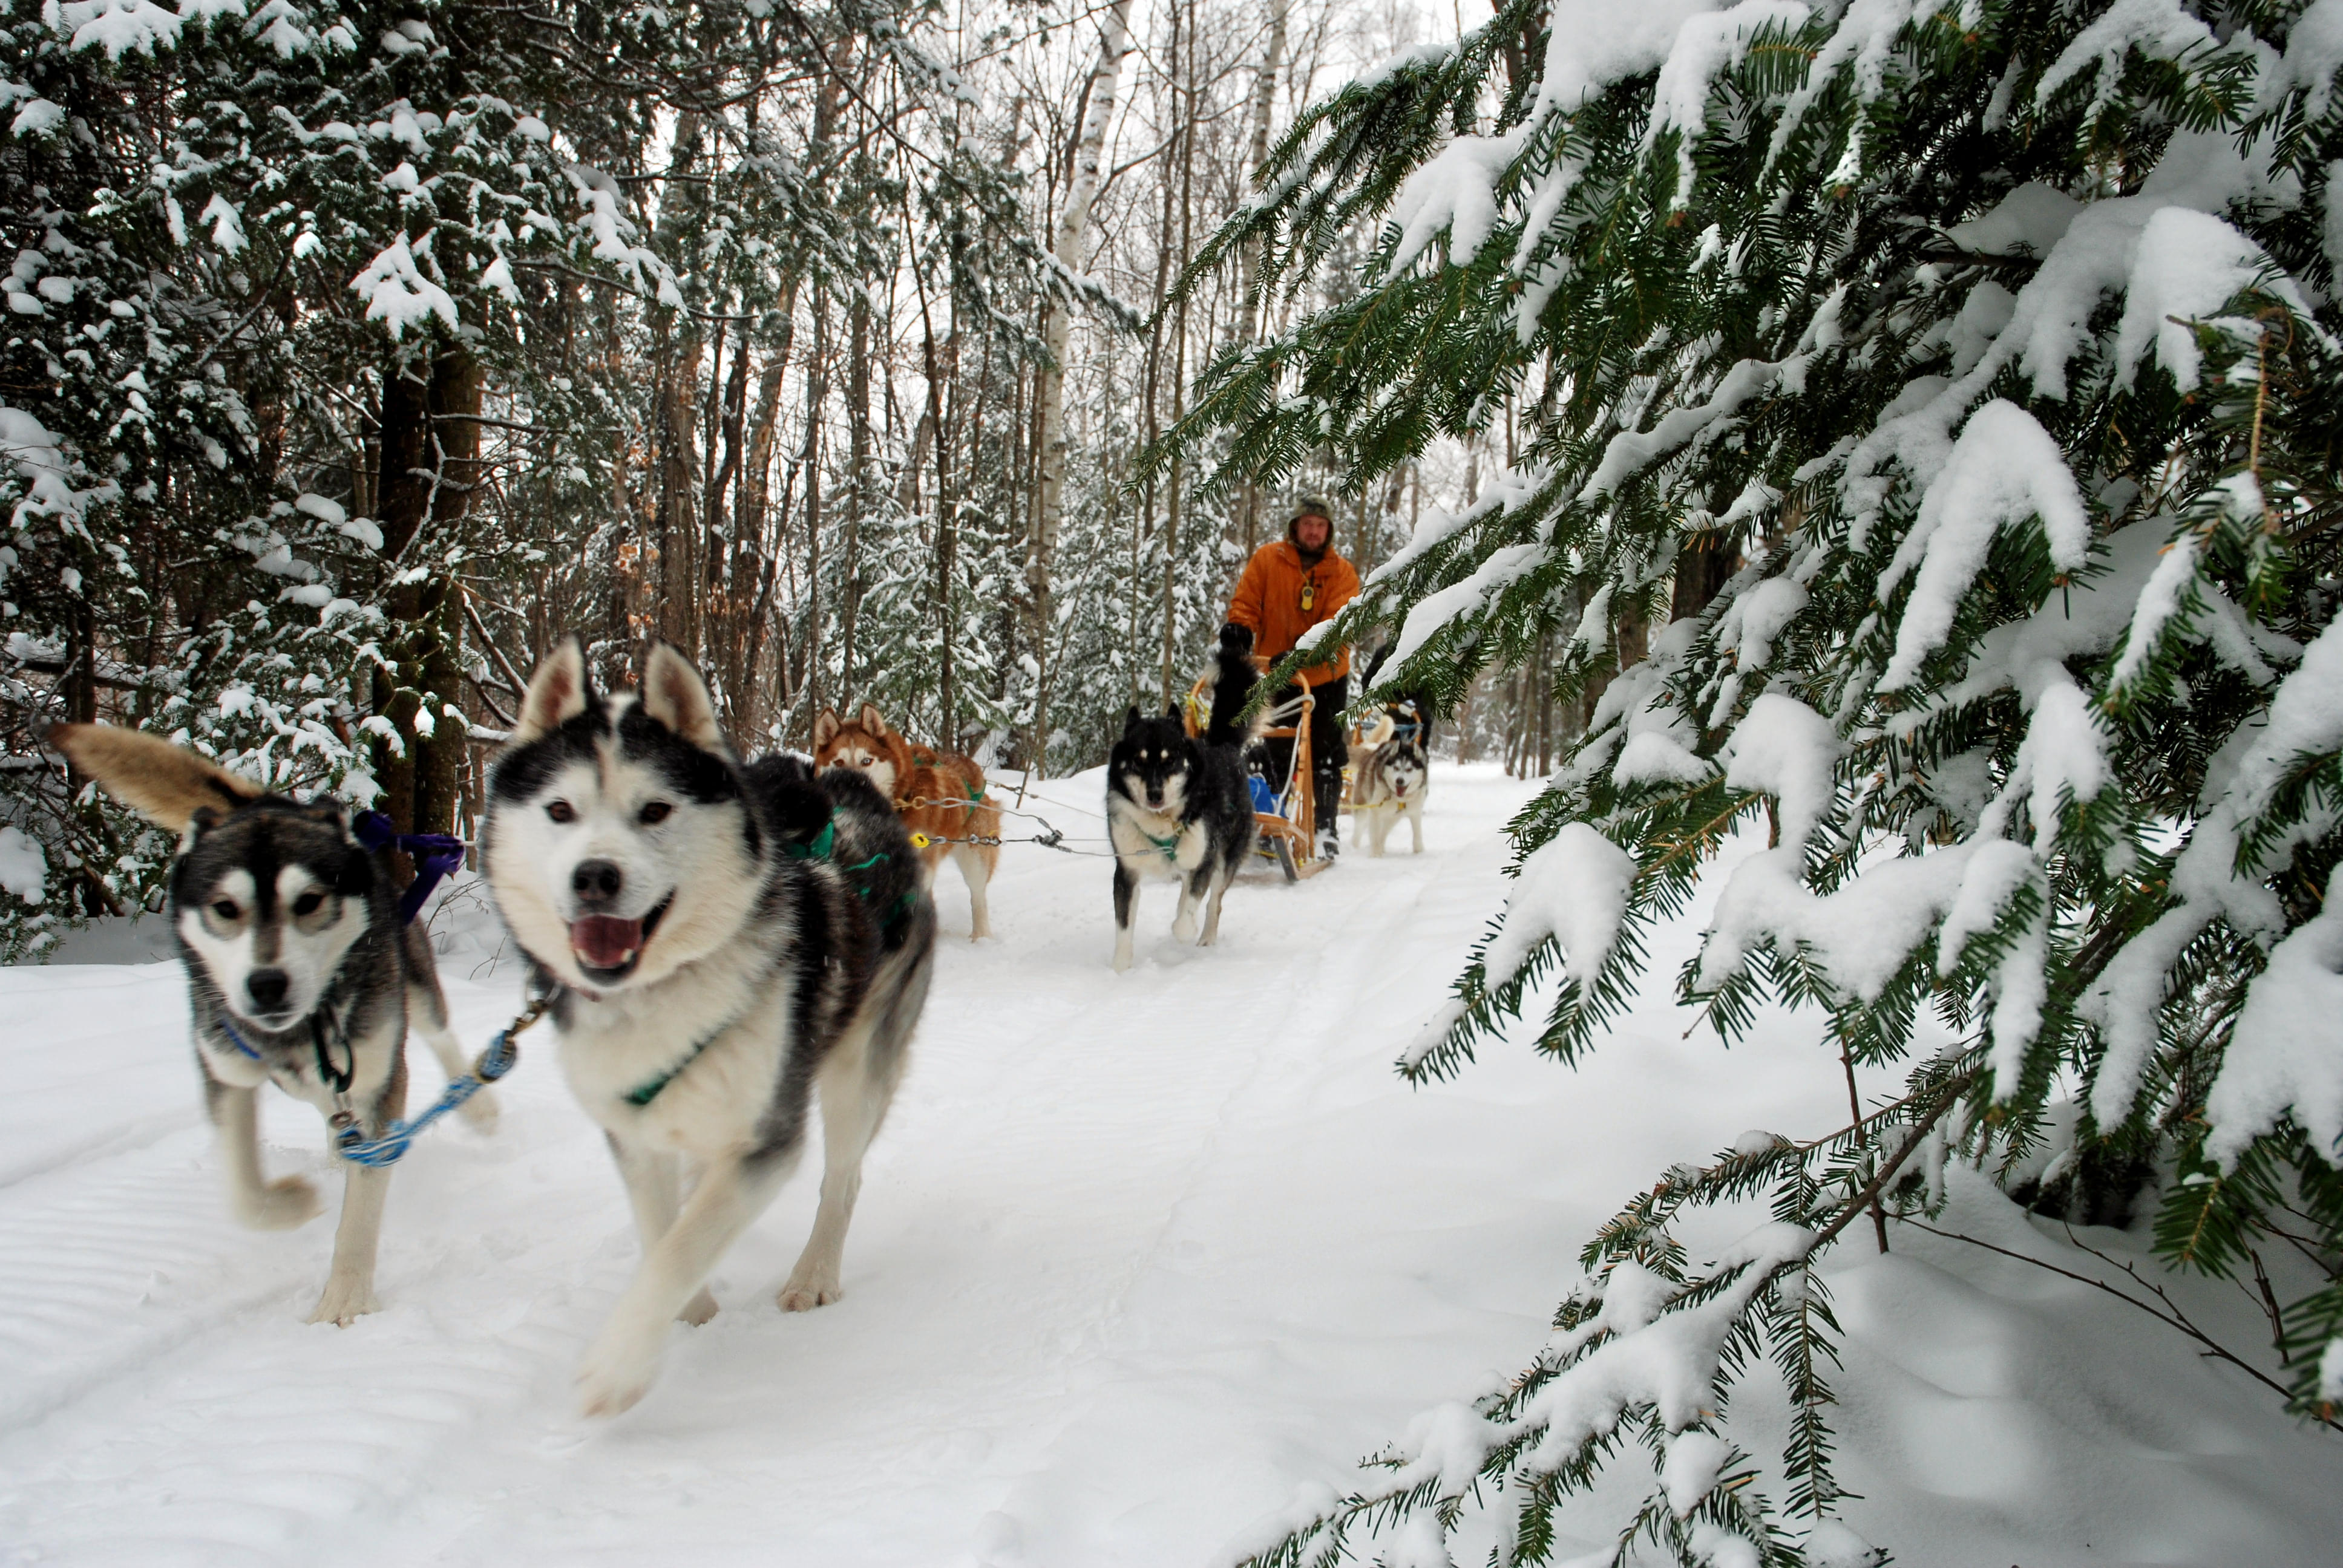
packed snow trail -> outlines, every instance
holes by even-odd
[[[1530,1356],[1588,1231],[1634,1187],[1759,1125],[1806,1136],[1835,1125],[1845,1088],[1808,1028],[1773,1026],[1728,1054],[1684,1030],[1667,994],[1698,919],[1659,934],[1645,1003],[1577,1073],[1499,1045],[1453,1082],[1412,1091],[1389,1070],[1504,894],[1503,824],[1530,790],[1487,769],[1437,769],[1423,856],[1360,857],[1296,887],[1262,874],[1232,890],[1218,948],[1174,945],[1169,888],[1146,890],[1136,970],[1114,976],[1107,860],[1010,847],[994,890],[998,941],[972,946],[957,872],[940,877],[943,955],[908,1081],[871,1154],[838,1305],[789,1316],[771,1299],[810,1225],[815,1159],[719,1269],[717,1320],[673,1336],[663,1376],[640,1408],[608,1424],[575,1417],[570,1373],[633,1267],[637,1244],[608,1154],[558,1080],[548,1031],[528,1035],[494,1137],[435,1128],[397,1170],[384,1234],[379,1312],[346,1330],[305,1324],[330,1251],[330,1224],[262,1234],[232,1224],[188,1059],[184,988],[176,963],[0,970],[8,1095],[0,1099],[0,1564],[576,1563],[1073,1568],[1209,1563],[1304,1483],[1341,1483],[1414,1414]],[[1850,1336],[1842,1426],[1849,1520],[1906,1563],[2315,1561],[2343,1523],[2332,1445],[2291,1428],[2245,1380],[2199,1363],[2163,1329],[2056,1278],[1915,1235],[1887,1260],[1849,1244],[1833,1271]],[[458,889],[434,917],[458,1031],[476,1049],[514,1008],[518,974],[473,891]],[[315,1113],[274,1096],[265,1123],[271,1171],[328,1175]],[[1077,839],[1101,833],[1097,774],[1045,787],[1031,805]],[[1955,1212],[2003,1245],[2049,1251],[2027,1221],[1984,1191],[1964,1191]],[[1630,1457],[1564,1552],[1598,1549],[1643,1483]],[[2183,1299],[2253,1346],[2250,1305],[2191,1284]],[[437,1087],[418,1050],[415,1104]]]

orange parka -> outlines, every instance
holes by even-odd
[[[1235,590],[1226,618],[1252,631],[1256,654],[1272,662],[1292,649],[1306,630],[1332,618],[1360,592],[1360,579],[1353,566],[1330,548],[1315,563],[1305,567],[1300,551],[1290,537],[1261,547],[1250,558]],[[1338,647],[1330,660],[1302,668],[1301,677],[1313,687],[1347,674],[1351,666],[1348,647]]]

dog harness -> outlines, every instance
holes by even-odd
[[[828,859],[834,846],[836,832],[835,817],[826,821],[820,832],[811,839],[802,843],[784,842],[780,847],[785,857],[803,859]]]
[[[398,901],[398,910],[401,925],[411,924],[441,879],[461,866],[466,846],[460,839],[444,834],[398,833],[389,818],[377,812],[359,813],[352,821],[352,831],[359,845],[370,852],[388,849],[407,853],[415,860],[416,876]]]
[[[355,1074],[355,1050],[340,1020],[335,1019],[335,1032],[342,1038],[344,1065],[338,1069],[333,1067],[326,1040],[325,1018],[330,1014],[330,995],[322,998],[307,1017],[320,1083],[334,1093],[346,1111],[347,1093]],[[238,1033],[223,1008],[216,1020],[224,1034],[239,1053],[254,1062],[266,1065],[266,1058]]]
[[[415,1137],[437,1119],[464,1104],[488,1084],[505,1077],[518,1062],[518,1048],[512,1038],[534,1025],[550,1005],[550,996],[539,996],[493,1039],[476,1061],[471,1072],[452,1079],[438,1101],[412,1121],[393,1122],[377,1140],[364,1140],[348,1111],[338,1113],[334,1120],[339,1130],[336,1146],[342,1158],[369,1168],[382,1168],[401,1158]]]
[[[834,814],[824,825],[820,832],[803,843],[782,843],[781,852],[789,858],[803,859],[829,859],[835,847],[836,819]],[[917,907],[918,891],[915,886],[900,894],[880,916],[882,939],[890,940],[900,932],[902,920]],[[853,878],[853,874],[887,863],[890,852],[883,850],[860,862],[850,865],[840,863],[840,869],[848,874],[857,894],[868,905],[880,890]],[[663,1080],[649,1091],[653,1094],[665,1084]],[[689,1057],[675,1070],[679,1072],[689,1062]]]
[[[727,1020],[696,1044],[669,1068],[619,1097],[639,1109],[646,1108],[739,1020]],[[836,845],[837,826],[834,814],[815,836],[802,842],[785,842],[780,845],[781,853],[788,858],[809,860],[831,859]],[[903,892],[882,918],[883,935],[892,937],[900,928],[900,921],[917,904],[917,888]],[[852,874],[882,865],[890,858],[884,850],[853,865],[840,864],[840,869],[848,874],[858,896],[868,903],[878,890],[852,879]]]
[[[1167,838],[1159,838],[1141,829],[1141,835],[1152,844],[1167,861],[1176,866],[1180,841],[1182,835],[1178,831]]]
[[[534,1024],[550,1004],[549,997],[539,997],[493,1039],[468,1072],[452,1079],[437,1101],[412,1120],[392,1122],[377,1140],[365,1139],[348,1105],[348,1091],[355,1074],[355,1050],[337,1020],[335,1031],[343,1035],[346,1065],[337,1070],[332,1066],[320,1018],[327,1010],[323,1003],[310,1016],[311,1033],[321,1084],[333,1091],[338,1107],[332,1118],[337,1154],[353,1163],[377,1170],[400,1159],[417,1136],[437,1119],[463,1105],[488,1085],[508,1074],[518,1061],[518,1048],[512,1038]],[[230,1044],[249,1060],[266,1065],[263,1054],[245,1040],[223,1010],[216,1020]]]
[[[639,1109],[646,1108],[678,1077],[719,1038],[739,1020],[737,1017],[726,1020],[697,1044],[670,1068],[621,1096],[625,1101]]]

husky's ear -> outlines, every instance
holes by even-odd
[[[1133,704],[1127,709],[1122,732],[1127,736],[1141,723],[1141,710]]]
[[[517,745],[539,739],[587,710],[588,695],[582,647],[575,636],[562,638],[534,670],[511,740]]]
[[[84,773],[94,779],[110,794],[170,833],[184,833],[199,812],[228,813],[266,793],[260,786],[231,773],[195,753],[149,734],[100,724],[76,723],[53,726],[45,739]]]
[[[817,716],[814,723],[812,738],[817,753],[835,739],[842,726],[838,713],[833,709],[825,708]]]
[[[706,685],[689,659],[672,645],[662,641],[655,646],[646,664],[641,690],[643,711],[679,736],[707,750],[723,752],[728,749]]]
[[[859,724],[876,738],[884,738],[889,732],[886,721],[879,709],[872,704],[866,703],[862,708],[858,718]]]
[[[1182,719],[1182,716],[1181,706],[1177,701],[1167,703],[1164,717],[1169,719],[1177,720]]]

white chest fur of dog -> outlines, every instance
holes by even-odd
[[[1137,874],[1149,879],[1180,879],[1192,873],[1202,864],[1210,845],[1210,834],[1202,821],[1182,824],[1176,812],[1152,813],[1125,799],[1118,798],[1110,801],[1110,832],[1113,849]]]
[[[594,1000],[578,998],[564,1009],[559,1030],[559,1060],[565,1079],[581,1107],[606,1131],[699,1161],[737,1155],[752,1146],[790,1040],[787,998],[747,955],[726,953],[700,962],[660,987]]]

